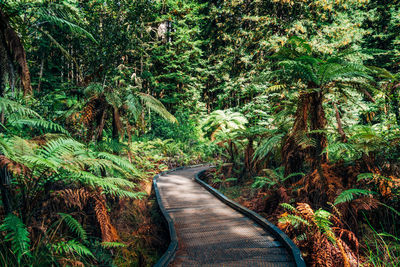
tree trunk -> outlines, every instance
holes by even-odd
[[[310,131],[319,131],[325,129],[327,123],[323,106],[323,94],[320,92],[315,92],[311,94],[310,125]],[[327,138],[325,132],[317,132],[309,135],[316,141],[315,147],[311,147],[311,153],[310,158],[312,168],[317,168],[322,163],[327,161],[326,153],[323,152],[327,145]]]
[[[307,125],[308,117],[310,109],[310,103],[309,94],[301,94],[298,101],[297,108],[295,116],[295,120],[291,131],[288,135],[283,146],[281,154],[284,167],[285,167],[285,176],[291,173],[300,171],[304,162],[306,158],[306,154],[298,143],[296,139],[300,136],[306,133],[307,129]]]
[[[320,92],[315,92],[311,93],[305,93],[300,95],[295,116],[295,121],[291,131],[288,135],[282,149],[282,159],[285,169],[285,175],[295,172],[300,172],[305,161],[309,161],[311,168],[317,168],[323,162],[327,161],[326,154],[321,154],[327,145],[327,141],[326,134],[322,132],[316,132],[308,133],[309,130],[313,131],[317,131],[325,129],[326,123],[325,113],[323,109],[323,94]],[[305,135],[312,138],[315,140],[315,145],[299,144],[299,142]]]
[[[44,64],[44,57],[42,57],[40,67],[39,75],[39,79],[37,88],[37,92],[40,92],[41,85],[43,76]]]
[[[96,137],[97,141],[98,142],[102,141],[103,134],[103,130],[105,125],[107,110],[107,108],[104,108],[100,117],[99,123],[98,123],[97,138]]]
[[[112,138],[115,140],[119,140],[120,134],[122,134],[122,123],[120,119],[119,111],[117,107],[113,107],[113,116],[112,127],[113,125],[112,132]]]
[[[13,60],[18,64],[18,72],[21,78],[21,82],[23,89],[24,96],[28,95],[32,93],[32,88],[30,78],[30,74],[29,69],[27,63],[26,54],[24,48],[20,39],[18,35],[11,26],[8,19],[8,16],[0,10],[0,33],[2,36],[2,41],[3,41],[0,45],[4,46],[7,51],[10,55]]]
[[[10,187],[11,181],[11,180],[6,166],[4,166],[0,168],[0,190],[5,213],[6,214],[7,214],[11,213],[13,209],[12,204],[10,190],[9,185]]]

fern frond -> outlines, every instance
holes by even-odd
[[[261,159],[266,157],[271,151],[279,146],[282,139],[285,135],[284,133],[275,135],[268,139],[263,140],[261,144],[257,147],[254,153],[253,160],[257,159]]]
[[[37,11],[37,15],[39,15],[40,16],[42,20],[46,21],[48,23],[55,25],[60,28],[68,28],[70,32],[83,36],[85,36],[92,40],[93,42],[97,43],[97,42],[91,33],[74,23],[63,18],[58,17],[50,14],[43,8],[41,8]]]
[[[24,256],[31,257],[29,233],[26,228],[21,219],[13,214],[8,214],[5,218],[3,222],[0,226],[0,231],[5,231],[5,241],[10,242],[12,251],[15,255],[19,265]]]
[[[7,99],[3,97],[0,97],[0,112],[4,112],[6,115],[11,114],[16,114],[22,117],[30,117],[41,118],[41,116],[37,113],[31,109],[28,108],[22,105],[17,102]]]
[[[110,161],[114,164],[128,171],[132,172],[132,174],[138,177],[142,176],[141,175],[140,172],[136,169],[134,165],[132,164],[127,160],[121,157],[109,153],[103,152],[101,152],[97,154],[99,158],[101,158],[106,159]]]
[[[81,150],[84,146],[84,145],[72,139],[60,138],[57,139],[48,141],[45,146],[43,146],[40,150],[40,151],[45,157],[46,158],[60,158],[64,155],[67,154],[71,154],[72,152]]]
[[[14,154],[13,148],[10,146],[8,141],[2,137],[0,137],[0,152],[7,157],[9,157]]]
[[[69,214],[61,213],[59,213],[57,214],[61,216],[61,220],[66,223],[66,224],[72,232],[76,233],[83,241],[85,241],[87,240],[87,236],[86,232],[80,223],[74,218]]]
[[[94,258],[93,254],[87,247],[80,243],[74,240],[69,240],[71,241],[64,242],[60,242],[56,244],[53,244],[52,247],[57,254],[74,254],[83,257],[90,257]]]
[[[297,212],[297,209],[295,207],[288,203],[281,203],[280,206],[281,206],[285,209],[292,212]]]
[[[283,224],[288,223],[296,228],[297,227],[302,224],[309,226],[311,224],[306,220],[297,215],[289,214],[287,214],[287,215],[280,218],[279,218],[278,222]]]
[[[273,85],[269,87],[266,89],[265,89],[264,93],[268,93],[268,94],[270,93],[282,91],[286,89],[286,85],[282,84],[276,84],[278,85]]]
[[[361,180],[368,179],[378,178],[390,181],[392,181],[392,179],[386,177],[378,174],[372,173],[360,173],[357,177],[357,182]]]
[[[144,93],[138,92],[137,94],[139,97],[144,103],[148,108],[157,113],[162,117],[167,120],[173,123],[178,123],[177,119],[170,113],[167,110],[163,104],[158,100],[152,96]]]
[[[103,179],[110,184],[116,185],[120,187],[125,187],[130,188],[132,189],[137,188],[137,184],[134,183],[128,180],[122,178],[112,177],[108,177]]]
[[[25,125],[36,128],[40,128],[44,130],[58,132],[68,135],[70,133],[61,126],[60,125],[53,122],[39,119],[21,119],[10,123],[20,125]]]
[[[101,242],[101,246],[108,249],[113,248],[126,247],[126,245],[122,243],[118,242]]]
[[[27,155],[20,157],[19,163],[21,163],[31,169],[33,168],[36,169],[44,170],[48,169],[52,170],[57,173],[59,168],[59,166],[58,162],[51,159],[50,160],[37,155]]]
[[[353,200],[355,195],[367,195],[376,194],[375,192],[367,190],[361,189],[350,189],[343,191],[335,200],[334,205],[337,205],[342,203],[349,202]]]
[[[135,192],[124,190],[112,183],[89,172],[81,171],[74,174],[67,175],[66,179],[69,179],[73,181],[79,180],[81,182],[86,185],[88,185],[94,188],[100,187],[100,188],[104,189],[104,192],[116,196],[122,197],[133,198],[137,199],[142,197],[145,194],[142,192]]]

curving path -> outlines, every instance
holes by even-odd
[[[161,209],[166,217],[170,222],[171,244],[163,259],[157,265],[182,266],[295,266],[306,266],[295,263],[292,252],[278,240],[275,235],[261,227],[252,220],[227,205],[194,180],[195,174],[209,167],[196,167],[178,170],[165,174],[160,174],[153,179],[159,204]],[[174,240],[175,231],[177,240]]]

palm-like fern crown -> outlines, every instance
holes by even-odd
[[[24,23],[22,16],[31,15],[32,23],[28,25],[34,28],[43,30],[46,25],[56,26],[59,28],[68,30],[72,33],[87,37],[94,41],[95,40],[92,34],[79,25],[83,20],[81,12],[74,1],[42,1],[38,0],[30,1],[19,1],[11,0],[4,3],[5,7],[9,14],[12,14],[11,19],[19,23]]]
[[[248,123],[246,117],[242,114],[238,112],[233,112],[230,110],[216,110],[209,115],[204,122],[202,129],[209,136],[213,137],[219,132],[225,133],[240,129],[245,129],[244,125]]]
[[[352,60],[352,55],[357,52],[352,51],[348,51],[334,55],[330,55],[325,58],[319,58],[314,56],[311,46],[302,39],[293,36],[280,51],[275,55],[270,58],[277,61],[278,70],[274,71],[271,75],[283,82],[292,83],[301,82],[306,85],[308,89],[325,88],[331,83],[344,83],[348,84],[363,83],[372,78],[368,74],[370,70],[361,63]],[[375,51],[364,51],[364,53],[372,53]],[[278,85],[282,87],[284,85]]]

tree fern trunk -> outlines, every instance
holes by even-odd
[[[326,119],[323,107],[323,94],[319,92],[301,94],[298,102],[294,124],[291,131],[286,138],[282,151],[282,159],[285,169],[285,175],[295,172],[300,172],[304,162],[307,160],[312,168],[316,168],[327,159],[325,154],[321,155],[327,144],[326,134],[322,132],[314,133],[308,133],[308,131],[323,130],[326,126]],[[306,148],[299,144],[299,140],[305,135],[312,138],[315,140],[315,145],[308,145]]]
[[[10,177],[8,172],[5,166],[0,168],[0,189],[2,200],[2,201],[4,208],[5,214],[7,214],[11,213],[13,209],[12,204],[10,191],[9,187],[10,183]]]
[[[323,107],[323,100],[324,98],[322,92],[315,92],[311,94],[310,117],[310,130],[315,131],[324,130],[326,127],[326,122],[327,124],[325,113]],[[315,133],[312,133],[311,136],[316,142],[315,147],[311,147],[311,156],[310,154],[311,166],[316,169],[322,162],[326,162],[327,158],[326,157],[326,153],[323,152],[327,145],[327,138],[325,132],[319,132]]]
[[[25,96],[32,93],[32,88],[30,78],[30,74],[29,69],[27,63],[26,54],[24,48],[20,39],[18,35],[11,26],[8,19],[8,16],[0,10],[0,32],[3,41],[1,45],[5,44],[4,48],[6,48],[7,52],[11,55],[12,59],[18,64],[18,72],[20,76],[24,95]]]
[[[283,164],[285,168],[285,176],[291,173],[300,171],[304,162],[306,158],[306,154],[300,146],[296,140],[299,135],[304,134],[307,130],[307,124],[310,108],[310,99],[309,94],[301,94],[298,101],[297,108],[295,116],[295,120],[291,131],[288,135],[283,146],[282,151],[282,158]]]

